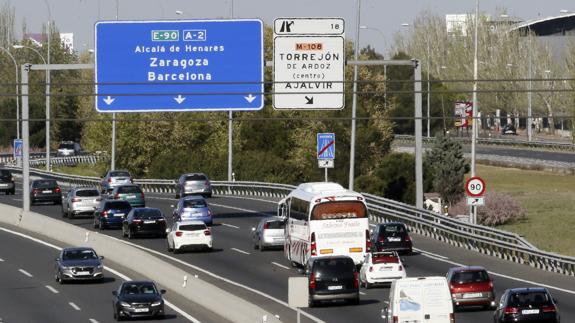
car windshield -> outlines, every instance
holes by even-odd
[[[140,209],[135,211],[134,214],[134,218],[161,218],[163,217],[161,211],[157,209],[149,209],[145,208],[147,209]]]
[[[85,250],[68,250],[64,251],[62,258],[64,260],[83,260],[96,259],[98,258],[96,254],[93,250],[87,249],[83,249]]]
[[[11,175],[10,171],[6,170],[0,170],[0,176],[3,177],[7,177],[11,176]]]
[[[264,227],[267,229],[284,229],[285,225],[286,224],[282,221],[269,221],[265,223],[268,224]]]
[[[83,197],[96,197],[100,195],[98,191],[98,190],[93,189],[95,190],[80,190],[76,191],[76,196]]]
[[[157,291],[155,285],[151,283],[127,283],[122,286],[121,294],[128,294],[132,295],[141,294],[157,294]]]
[[[314,271],[316,276],[329,277],[339,277],[346,274],[351,274],[354,270],[354,262],[350,259],[337,258],[333,259],[319,259],[314,261]]]
[[[452,282],[455,282],[460,284],[469,283],[473,283],[484,282],[489,281],[489,277],[486,271],[482,270],[478,270],[480,271],[466,271],[458,272],[453,275],[451,279]]]
[[[536,307],[548,305],[551,305],[551,299],[547,293],[542,291],[538,292],[528,291],[530,292],[519,292],[510,294],[509,302],[508,306],[515,307],[528,307],[532,306]]]
[[[207,180],[207,177],[205,175],[201,174],[191,174],[193,175],[188,175],[185,177],[185,181],[203,181]]]
[[[203,208],[207,207],[205,200],[201,199],[196,199],[192,200],[185,200],[184,203],[184,208]]]
[[[59,149],[69,149],[73,150],[74,148],[74,144],[60,144]]]
[[[137,186],[119,186],[117,192],[121,194],[124,193],[141,193],[141,189]]]
[[[380,236],[391,236],[402,235],[406,233],[406,229],[403,225],[399,224],[395,225],[385,225],[381,231],[380,232]]]
[[[112,209],[127,210],[131,209],[131,205],[126,201],[109,201],[111,202],[107,202],[105,206],[106,209]]]
[[[57,186],[57,185],[56,181],[50,180],[38,180],[33,182],[33,187],[36,188],[53,188]]]
[[[178,230],[183,231],[193,231],[204,230],[207,228],[205,224],[190,224],[188,225],[180,225],[178,228]]]
[[[114,172],[110,172],[110,177],[130,177],[130,176],[129,172],[125,171],[112,171]]]

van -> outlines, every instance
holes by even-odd
[[[455,320],[451,296],[447,281],[445,277],[435,276],[427,277],[407,278],[395,280],[392,284],[390,289],[389,300],[384,307],[381,314],[385,323],[454,323]]]
[[[358,272],[356,270],[356,266],[352,258],[347,256],[322,256],[309,258],[306,268],[306,273],[308,277],[309,289],[309,294],[308,307],[314,307],[318,302],[327,301],[344,300],[349,302],[354,305],[358,305],[360,300]]]

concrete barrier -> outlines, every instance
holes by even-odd
[[[24,230],[37,233],[71,246],[89,246],[108,259],[156,282],[168,291],[169,295],[176,294],[209,310],[233,322],[261,322],[263,316],[267,315],[267,322],[280,322],[275,316],[256,305],[249,302],[202,280],[189,273],[158,258],[145,251],[123,243],[113,238],[98,232],[88,230],[39,214],[31,212],[23,213],[21,209],[6,205],[0,203],[0,222],[18,226]],[[184,276],[188,277],[187,284],[183,285]]]

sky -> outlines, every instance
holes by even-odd
[[[185,19],[207,19],[232,17],[239,18],[258,18],[271,25],[276,17],[344,17],[346,38],[355,40],[357,24],[357,0],[9,0],[0,0],[4,4],[8,4],[15,9],[17,37],[21,37],[22,26],[24,21],[30,33],[40,32],[43,24],[48,20],[49,14],[61,32],[74,33],[74,48],[80,52],[94,47],[94,23],[99,20],[115,20],[117,15],[119,20],[162,20]],[[395,34],[407,30],[402,24],[411,24],[416,16],[427,10],[442,17],[446,14],[462,14],[474,11],[476,0],[360,0],[361,6],[360,24],[369,28],[360,30],[360,46],[364,47],[369,44],[379,52],[384,53],[390,48]],[[575,13],[575,0],[550,0],[546,1],[524,0],[480,0],[480,11],[494,16],[506,7],[508,15],[527,21],[541,18],[560,15],[560,9]]]

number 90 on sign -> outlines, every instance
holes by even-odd
[[[475,197],[481,196],[484,194],[485,190],[485,183],[481,178],[477,177],[472,177],[467,180],[466,185],[466,191],[468,196]]]

